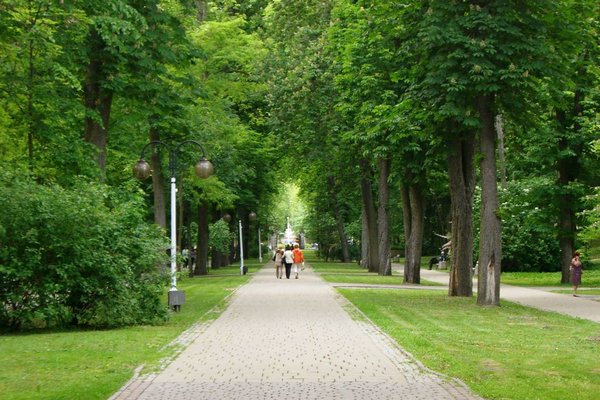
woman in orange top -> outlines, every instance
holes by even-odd
[[[293,264],[295,276],[297,280],[299,276],[299,272],[303,266],[304,262],[304,257],[302,252],[299,248],[299,247],[298,243],[294,245],[293,254],[293,258],[294,264]]]

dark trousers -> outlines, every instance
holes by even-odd
[[[290,277],[292,264],[285,263],[286,278],[289,279]]]

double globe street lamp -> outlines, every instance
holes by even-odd
[[[170,195],[170,222],[171,244],[170,251],[171,287],[169,293],[169,306],[178,311],[181,305],[185,303],[185,292],[177,290],[176,271],[176,196],[177,189],[176,184],[177,156],[182,146],[188,144],[197,146],[202,151],[202,156],[195,166],[195,172],[198,177],[202,179],[206,179],[212,175],[214,171],[213,164],[206,158],[206,154],[203,147],[199,142],[192,140],[186,140],[177,144],[173,148],[161,141],[152,141],[146,144],[142,149],[140,159],[133,167],[133,173],[135,177],[141,180],[148,178],[151,174],[151,168],[144,158],[145,151],[150,147],[163,146],[169,151],[169,164],[171,188]]]

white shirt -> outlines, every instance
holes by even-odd
[[[293,254],[292,250],[287,250],[284,252],[285,262],[285,263],[290,264],[294,263],[293,262]]]

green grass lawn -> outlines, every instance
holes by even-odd
[[[561,286],[568,287],[571,285],[569,283],[560,285],[561,273],[559,272],[506,272],[501,274],[501,283],[520,286],[555,286],[560,288]],[[600,269],[594,269],[583,270],[581,287],[587,287],[592,288],[596,287],[600,288]]]
[[[376,274],[368,275],[367,276],[355,274],[355,275],[325,274],[321,274],[321,276],[325,281],[333,283],[350,284],[388,285],[403,285],[403,277],[398,275],[394,276],[380,276]],[[421,279],[421,285],[428,286],[444,286],[442,284]]]
[[[219,313],[206,313],[219,305],[236,288],[248,281],[249,275],[208,278],[182,278],[177,286],[186,292],[186,302],[178,313],[173,313],[169,322],[161,326],[138,326],[107,330],[71,330],[5,334],[0,336],[0,363],[3,367],[0,371],[0,396],[3,400],[14,399],[107,399],[131,378],[135,368],[144,363],[149,368],[156,367],[160,359],[172,353],[174,349],[163,348],[196,321],[214,319]],[[217,270],[223,272],[230,268],[239,274],[239,265]]]
[[[237,264],[233,264],[228,266],[223,266],[216,269],[210,268],[208,272],[209,272],[209,276],[220,275],[240,275],[240,266],[239,261]],[[269,260],[264,260],[263,264],[259,263],[258,260],[244,260],[244,266],[248,267],[248,274],[252,274],[258,270],[262,265]]]
[[[427,366],[433,369],[462,380],[481,396],[490,399],[521,399],[560,400],[569,399],[588,400],[597,399],[600,392],[600,324],[540,311],[505,302],[499,307],[479,307],[473,298],[450,298],[444,292],[417,290],[371,290],[339,289],[339,291],[404,348]]]
[[[395,272],[393,276],[381,276],[376,273],[371,273],[361,267],[356,263],[345,263],[337,262],[335,263],[319,261],[312,259],[309,262],[314,271],[320,275],[326,282],[353,284],[392,285],[401,285],[403,282],[403,276]],[[429,286],[442,286],[441,284],[421,279],[421,284]]]
[[[541,311],[506,302],[500,307],[482,307],[475,305],[475,298],[449,298],[445,292],[420,290],[360,290],[343,288],[339,290],[374,322],[423,363],[432,369],[462,380],[481,396],[491,399],[596,399],[600,390],[600,365],[597,358],[600,353],[600,326],[596,323]],[[326,281],[345,283],[398,283],[400,276],[382,277],[367,273],[355,264],[312,262],[313,267]],[[570,285],[560,286],[560,273],[503,273],[501,282],[526,286],[554,286],[567,289]],[[593,268],[584,272],[585,287],[600,286],[600,270]],[[595,294],[594,289],[581,292]]]

